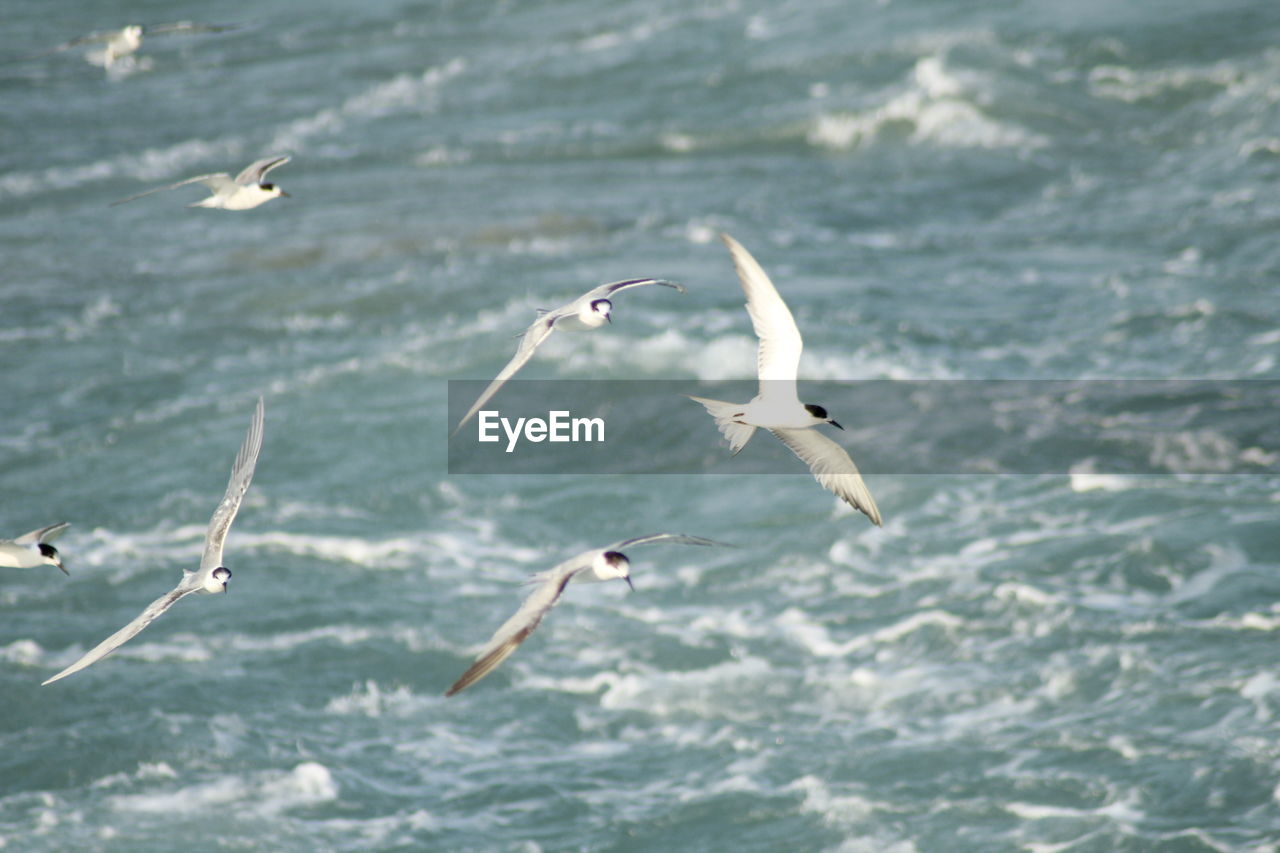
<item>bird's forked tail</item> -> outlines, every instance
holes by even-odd
[[[747,444],[757,427],[737,421],[743,414],[744,404],[726,402],[686,395],[691,399],[701,404],[714,419],[718,428],[730,444],[732,453],[736,454]]]

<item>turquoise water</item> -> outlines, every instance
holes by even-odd
[[[535,312],[605,281],[652,275],[685,282],[688,294],[625,293],[607,330],[549,340],[521,378],[715,380],[750,377],[755,343],[719,230],[738,237],[774,277],[806,337],[802,374],[812,379],[1280,378],[1275,181],[1280,177],[1280,6],[1267,2],[616,2],[298,4],[267,0],[244,12],[188,3],[15,5],[0,32],[0,56],[19,56],[104,27],[185,19],[245,22],[238,32],[147,41],[148,67],[109,76],[71,51],[0,65],[0,360],[7,398],[0,424],[1,536],[68,519],[61,546],[71,572],[4,570],[0,596],[0,850],[957,851],[1275,850],[1280,843],[1280,681],[1274,673],[1280,616],[1280,480],[1271,475],[1111,476],[1083,460],[1040,476],[868,475],[886,524],[878,531],[804,476],[447,475],[447,379],[493,377]],[[584,549],[662,529],[736,542],[741,549],[653,547],[632,552],[635,593],[616,583],[572,588],[536,634],[488,679],[447,701],[441,694],[519,601],[521,579]],[[188,598],[110,658],[50,688],[38,684],[138,613],[198,561],[203,534],[258,394],[266,396],[266,447],[225,556],[235,574],[228,596]],[[244,213],[185,209],[201,192],[189,187],[108,209],[118,197],[276,152],[295,157],[271,176],[293,196]],[[1248,452],[1189,430],[1172,450],[1190,460]],[[857,410],[836,412],[856,459],[875,456]]]

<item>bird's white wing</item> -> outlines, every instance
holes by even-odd
[[[251,184],[261,184],[269,171],[290,161],[291,155],[275,155],[257,160],[245,168],[234,180],[237,185],[247,186]]]
[[[661,285],[675,289],[681,293],[686,293],[686,288],[678,283],[666,280],[647,278],[618,281],[601,285],[584,294],[578,301],[592,301],[603,298],[607,298],[620,291],[631,288],[652,285]]]
[[[536,628],[550,609],[557,603],[565,588],[575,575],[585,570],[590,563],[582,558],[596,553],[592,551],[574,558],[538,576],[539,584],[526,598],[517,612],[499,628],[481,650],[472,664],[444,694],[450,696],[477,682],[498,667]]]
[[[181,21],[144,27],[144,33],[150,36],[172,34],[194,34],[222,32],[241,28],[242,24],[205,24],[186,21]]]
[[[225,187],[234,185],[228,173],[211,173],[190,178],[168,185],[154,188],[110,203],[110,206],[117,206],[156,193],[174,189],[194,183],[202,183],[215,192]]]
[[[212,516],[208,526],[199,572],[194,580],[198,586],[203,585],[210,573],[221,565],[224,544],[230,527],[237,513],[252,478],[262,444],[264,423],[264,402],[260,396],[249,429],[235,459],[225,494]]]
[[[562,308],[542,315],[524,332],[517,352],[485,389],[458,424],[452,434],[456,435],[462,428],[500,389],[502,385],[524,366],[531,358],[538,347],[547,339],[554,329],[556,321],[566,315]]]
[[[853,461],[844,448],[815,429],[775,429],[770,431],[785,444],[803,461],[807,464],[820,485],[869,517],[872,522],[878,526],[882,524],[880,513],[876,504]]]
[[[673,544],[678,544],[708,546],[727,546],[727,544],[704,538],[685,534],[669,533],[659,533],[646,535],[625,540],[612,544],[603,550],[610,551],[619,551],[630,546],[641,545],[663,542],[669,542]]]
[[[746,306],[759,341],[757,365],[761,396],[787,395],[787,400],[796,398],[795,383],[803,342],[792,315],[768,276],[747,250],[729,235],[721,234],[722,239],[730,250],[741,285],[747,299]]]
[[[150,604],[138,617],[89,651],[74,663],[42,683],[42,687],[81,670],[101,659],[138,634],[153,621],[167,610],[179,599],[198,590],[198,586],[190,583],[194,573],[187,573],[178,587]]]
[[[20,57],[22,59],[29,59],[67,50],[80,45],[111,40],[121,35],[122,30],[112,30],[108,31],[99,31],[80,36],[40,52]]]
[[[70,524],[66,522],[60,522],[46,527],[31,531],[16,538],[13,542],[20,545],[29,545],[54,541]]]

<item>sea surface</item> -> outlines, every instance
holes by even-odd
[[[535,315],[606,281],[655,275],[687,285],[621,293],[606,329],[553,335],[520,375],[525,379],[715,381],[752,378],[756,342],[720,231],[738,238],[773,277],[805,337],[802,380],[1280,380],[1280,5],[1271,0],[875,0],[158,3],[7,3],[0,48],[0,537],[65,520],[73,525],[58,542],[70,571],[0,569],[0,850],[8,851],[521,851],[837,851],[845,853],[1280,851],[1280,486],[1274,447],[1240,445],[1225,431],[1172,424],[1152,474],[1130,475],[1069,454],[1037,473],[900,473],[875,464],[879,420],[855,406],[832,411],[885,516],[879,530],[804,473],[449,474],[449,380],[494,377]],[[525,594],[521,580],[586,549],[661,530],[711,537],[739,548],[648,546],[630,551],[634,584],[576,585],[505,665],[458,696],[442,695]],[[187,597],[114,655],[48,688],[39,684],[131,619],[199,562],[204,532],[259,394],[266,399],[265,450],[227,546],[228,595]],[[192,185],[108,208],[129,194],[280,153],[294,158],[270,176],[291,195],[245,213],[187,208],[203,191]],[[133,65],[104,72],[75,48],[27,58],[92,30],[182,20],[243,24],[234,32],[149,38]],[[709,459],[729,451],[691,402],[687,432],[653,426],[643,453],[697,440]],[[763,433],[738,458],[775,451]]]

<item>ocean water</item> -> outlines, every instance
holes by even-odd
[[[449,475],[448,380],[492,378],[535,312],[610,280],[652,275],[683,281],[689,293],[624,293],[607,330],[552,337],[522,379],[713,380],[750,378],[756,345],[720,231],[735,235],[774,277],[806,338],[802,375],[815,379],[1279,379],[1280,5],[1270,2],[823,0],[423,2],[9,3],[0,33],[0,388],[0,536],[66,519],[67,579],[53,569],[0,571],[0,850],[15,851],[988,851],[1274,851],[1280,848],[1280,479],[1272,473],[1213,475],[1204,454],[1265,462],[1277,448],[1239,447],[1172,426],[1167,473],[1124,477],[1077,458],[1051,474],[869,474],[886,525],[876,530],[797,469],[794,475]],[[739,549],[648,547],[631,552],[635,585],[576,586],[517,653],[483,682],[448,700],[441,695],[520,600],[522,579],[584,549],[662,529],[732,541]],[[129,620],[198,562],[205,528],[258,394],[266,396],[266,440],[257,474],[227,545],[228,596],[186,598],[113,656],[49,688],[39,683]],[[293,196],[241,214],[186,208],[201,192],[190,186],[109,209],[122,196],[275,153],[295,158],[271,176]],[[237,32],[147,40],[138,65],[109,75],[72,50],[18,60],[93,29],[186,19],[244,23]],[[835,412],[855,459],[875,459],[876,437],[857,410]],[[706,454],[727,453],[706,421]]]

